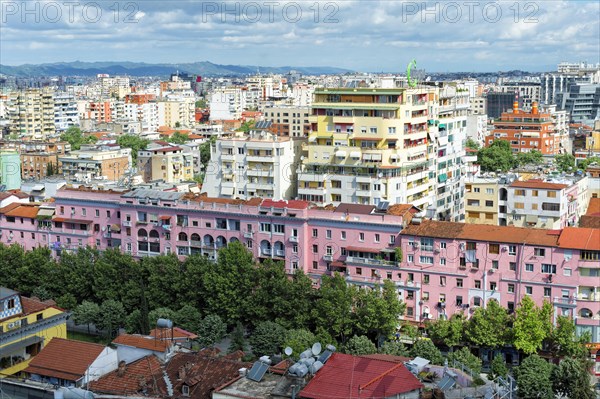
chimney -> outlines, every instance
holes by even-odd
[[[515,98],[513,104],[513,113],[518,113],[519,109],[519,95],[518,91],[515,91]]]
[[[122,377],[125,375],[126,367],[126,362],[123,360],[119,362],[117,371],[117,375],[118,377]]]
[[[534,101],[532,104],[532,114],[538,114],[538,103]]]
[[[186,371],[187,371],[185,366],[181,366],[178,371],[178,380],[185,380],[186,376]]]

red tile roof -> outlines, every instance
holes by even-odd
[[[521,188],[537,189],[560,190],[568,187],[568,185],[562,184],[553,183],[545,182],[541,180],[536,180],[533,179],[525,181],[516,181],[511,184],[510,187]]]
[[[334,353],[328,361],[298,395],[302,398],[321,399],[339,398],[356,399],[389,397],[418,390],[424,386],[410,373],[402,363],[397,363],[381,360],[355,356],[338,353]]]
[[[567,227],[563,229],[558,241],[558,246],[562,248],[596,251],[600,251],[600,229],[576,227]]]
[[[55,302],[51,300],[42,302],[34,298],[29,298],[21,296],[21,302],[23,309],[23,314],[27,315],[39,312],[51,307],[58,309]]]
[[[600,198],[590,198],[588,208],[586,212],[586,216],[591,216],[600,217]]]
[[[36,218],[40,206],[19,203],[18,205],[20,205],[5,213],[6,216],[19,217],[27,218],[32,219]]]
[[[502,243],[529,244],[535,244],[543,246],[555,246],[557,243],[558,236],[551,234],[549,230],[516,227],[510,226],[498,226],[471,224],[427,220],[423,220],[419,225],[412,224],[408,226],[402,231],[402,235],[462,240],[485,241]]]
[[[171,345],[169,341],[159,340],[155,339],[151,337],[139,335],[121,334],[111,342],[114,344],[127,346],[159,352],[166,352],[168,347]]]
[[[164,340],[170,340],[173,335],[175,340],[186,339],[195,339],[199,337],[195,334],[185,330],[178,327],[174,327],[172,331],[170,328],[153,329],[151,330],[149,336]],[[173,334],[170,333],[173,331]]]
[[[148,395],[160,395],[166,393],[166,386],[163,377],[161,364],[156,356],[151,355],[142,358],[125,366],[124,372],[122,375],[116,370],[100,378],[99,380],[91,382],[89,387],[91,391],[98,393],[117,395],[135,395],[141,391],[141,385],[145,385]]]
[[[305,201],[298,200],[276,201],[269,199],[263,199],[261,206],[264,207],[284,208],[295,209],[304,209],[308,208],[309,203]]]
[[[83,377],[89,366],[95,361],[105,348],[105,346],[93,343],[59,338],[53,338],[31,361],[29,365],[24,371],[31,374],[38,374],[43,376],[64,379],[70,381],[76,381]]]
[[[367,215],[372,213],[376,206],[370,205],[353,204],[347,203],[342,203],[337,206],[334,212],[341,213],[360,214]]]

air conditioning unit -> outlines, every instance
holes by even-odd
[[[21,327],[21,320],[17,320],[17,321],[10,323],[7,324],[7,329],[10,330]]]
[[[501,249],[502,252],[504,252],[508,251],[508,246],[502,246]]]
[[[436,250],[435,248],[433,252],[436,254],[439,254],[440,252],[440,251],[437,247]]]
[[[489,271],[490,275],[491,274],[495,273],[495,270],[497,269],[491,268]]]

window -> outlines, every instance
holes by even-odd
[[[381,242],[380,241],[380,234],[376,233],[375,236],[374,242],[377,243]]]
[[[439,280],[440,282],[440,286],[444,287],[446,284],[446,276],[440,276]]]
[[[317,244],[313,244],[312,247],[312,252],[314,253],[318,253],[318,246]]]
[[[317,238],[318,236],[318,229],[312,229],[312,236],[313,238]]]
[[[408,273],[408,276],[407,281],[409,282],[413,282],[414,280],[414,273]]]
[[[533,272],[534,270],[534,265],[529,263],[525,265],[525,271],[529,272]]]
[[[543,248],[534,248],[534,255],[537,256],[541,257],[545,256],[545,249]]]
[[[564,268],[563,271],[563,275],[566,276],[571,276],[572,274],[572,269],[570,268]]]
[[[499,261],[497,260],[493,260],[492,263],[492,269],[496,269],[496,271],[499,267]]]
[[[396,240],[396,237],[394,235],[390,235],[389,238],[389,244],[395,244]]]
[[[447,262],[446,258],[440,258],[440,265],[441,265],[445,266],[447,263]]]
[[[491,291],[495,291],[497,288],[497,283],[495,282],[490,282],[490,289]]]
[[[260,226],[260,231],[263,232],[271,232],[271,224],[269,223],[262,223],[261,221]]]
[[[407,255],[407,262],[409,263],[413,263],[414,261],[414,255]]]
[[[522,202],[515,202],[514,205],[515,209],[524,209],[524,203]]]
[[[275,233],[284,234],[285,232],[285,226],[282,224],[273,224],[273,232]]]
[[[189,387],[190,386],[184,385],[182,387],[182,395],[185,396],[189,396]]]
[[[542,264],[541,268],[541,272],[545,274],[556,274],[556,269],[557,271],[556,265],[550,264]]]
[[[410,300],[414,299],[414,291],[407,291],[407,299],[411,299]]]
[[[458,306],[462,306],[463,304],[463,300],[462,296],[456,296],[456,305]]]
[[[475,288],[477,289],[481,289],[481,280],[475,280],[474,283]]]
[[[531,196],[532,195],[533,197],[537,197],[538,195],[538,190],[532,190]]]
[[[333,255],[333,247],[331,246],[326,246],[326,255],[331,256]]]
[[[422,300],[424,301],[428,301],[429,299],[429,292],[423,292],[422,296]]]
[[[430,256],[420,256],[420,263],[425,264],[433,264],[434,260],[434,258]]]
[[[539,204],[535,203],[531,205],[531,209],[533,210],[537,210],[538,209],[538,205]]]
[[[474,242],[467,242],[466,249],[472,251],[472,250],[476,250],[477,244]]]
[[[420,245],[422,250],[425,251],[433,251],[433,246],[434,242],[433,238],[424,238],[423,236],[420,240]]]
[[[414,315],[414,311],[413,307],[407,307],[406,310],[407,316],[412,317]]]
[[[562,298],[569,298],[569,290],[567,289],[563,289],[562,291],[561,289],[561,294]]]
[[[485,206],[488,207],[493,207],[494,205],[494,201],[490,200],[486,200],[485,202]]]
[[[100,213],[99,209],[96,209],[95,211],[95,215],[96,217],[100,217]],[[138,218],[138,219],[142,220],[139,218]],[[62,207],[61,208],[62,210]],[[62,214],[62,211],[61,212]]]
[[[582,250],[580,253],[580,259],[586,261],[596,261],[600,260],[600,251],[590,251]]]
[[[346,240],[346,231],[341,231],[341,238],[342,240]]]
[[[362,275],[362,268],[357,267],[356,270],[356,274],[358,275]]]
[[[423,277],[423,284],[429,284],[430,282],[430,275],[426,274]]]
[[[509,285],[508,283],[508,287],[507,289],[508,293],[514,293],[515,291],[515,284],[510,283]]]
[[[550,297],[551,295],[551,288],[549,287],[544,287],[544,297]]]
[[[523,189],[516,189],[515,192],[515,196],[525,196],[525,190]]]
[[[511,255],[516,255],[516,245],[509,245],[508,248],[509,248],[508,250],[508,254]]]
[[[296,244],[294,244],[292,248],[292,253],[298,253],[298,245]]]
[[[489,244],[489,253],[492,254],[499,254],[500,250],[500,245],[498,244]]]
[[[326,237],[327,239],[331,239],[332,238],[332,234],[331,230],[327,229],[329,230],[326,230]]]
[[[318,263],[317,261],[313,261],[312,264],[312,268],[314,269],[318,269]]]
[[[516,271],[516,264],[517,266],[516,262],[510,262],[509,265],[509,270],[514,271]]]
[[[479,297],[474,297],[474,306],[478,307],[481,306],[481,298]]]
[[[556,198],[557,196],[557,192],[555,191],[548,191],[547,193],[547,197],[550,198]]]
[[[440,242],[440,248],[442,249],[446,249],[447,247],[447,243],[445,242]]]
[[[528,295],[532,295],[533,293],[533,287],[531,286],[527,286],[525,287],[526,291],[527,296]]]
[[[486,188],[486,194],[494,194],[494,189],[492,188]]]
[[[360,234],[359,232],[359,241],[364,241],[365,239],[365,235],[362,231]]]
[[[86,216],[87,211],[86,208],[82,208],[81,210],[82,212],[82,216]]]
[[[456,286],[460,288],[464,287],[463,286],[463,279],[461,278],[457,278],[456,281]]]

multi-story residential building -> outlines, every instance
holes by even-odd
[[[502,113],[501,117],[493,122],[494,127],[491,135],[487,136],[486,141],[486,146],[491,145],[494,140],[504,140],[510,143],[513,152],[528,152],[535,149],[545,155],[557,155],[560,151],[560,145],[562,137],[556,133],[555,126],[550,114],[539,112],[537,103],[533,104],[531,112],[526,112],[520,109],[517,102],[515,100],[512,112],[506,112]]]
[[[68,93],[55,93],[54,98],[54,119],[56,131],[61,132],[66,130],[72,126],[79,126],[80,123],[77,103],[74,96]]]
[[[487,115],[475,114],[473,115],[467,115],[467,137],[470,138],[476,142],[482,147],[484,146],[485,142],[485,138],[488,134]]]
[[[296,171],[299,166],[302,142],[288,137],[279,137],[268,132],[255,130],[247,134],[240,133],[217,139],[216,143],[211,149],[211,160],[205,172],[203,191],[210,197],[218,197],[248,199],[254,197],[272,198],[277,200],[292,199],[296,196]]]
[[[576,64],[562,63],[558,65],[557,72],[543,74],[540,79],[541,85],[541,93],[540,91],[541,102],[545,104],[557,104],[558,93],[567,92],[571,85],[578,83],[600,83],[600,66],[589,64]]]
[[[242,242],[257,259],[273,259],[284,262],[287,274],[302,268],[318,286],[321,276],[341,272],[350,284],[375,287],[387,279],[395,283],[400,298],[406,303],[407,309],[404,319],[415,323],[448,317],[457,312],[463,312],[469,317],[476,308],[484,306],[493,299],[513,312],[523,296],[530,296],[538,304],[547,299],[554,307],[554,316],[567,315],[574,318],[578,333],[591,332],[593,342],[600,342],[600,229],[566,227],[560,231],[508,226],[490,226],[416,219],[411,217],[417,211],[412,205],[392,205],[385,211],[371,205],[342,204],[333,210],[315,207],[304,201],[278,201],[256,198],[247,201],[216,199],[190,194],[140,189],[124,193],[63,189],[56,194],[53,210],[32,205],[17,204],[16,208],[0,209],[0,243],[18,244],[27,249],[48,244],[55,255],[89,245],[102,249],[115,247],[138,258],[173,253],[182,258],[190,254],[202,254],[216,259],[219,249],[234,241]],[[38,210],[15,218],[9,213],[22,206]]]
[[[303,137],[308,136],[311,126],[309,120],[310,109],[306,107],[275,106],[273,107],[268,107],[263,110],[264,120],[273,122],[270,131],[278,136],[297,137]]]
[[[10,134],[19,137],[24,137],[36,140],[42,140],[55,134],[55,116],[54,91],[50,88],[42,89],[30,89],[11,93],[10,96],[8,109],[10,122]]]
[[[513,109],[513,105],[515,101],[519,101],[519,108],[522,108],[522,99],[520,98],[516,99],[515,93],[497,92],[487,92],[485,99],[486,107],[484,112],[489,118],[494,119],[500,118],[502,114],[509,110]]]
[[[158,125],[161,126],[189,128],[193,127],[195,123],[195,103],[194,98],[179,98],[166,101],[158,101]]]
[[[559,109],[565,110],[569,113],[571,122],[578,123],[583,123],[589,126],[593,126],[595,120],[600,119],[600,83],[595,84],[587,83],[576,83],[568,86],[567,90],[561,92],[556,95],[556,102]]]
[[[158,180],[162,180],[168,183],[177,183],[185,181],[192,181],[194,174],[194,157],[191,151],[185,151],[182,147],[171,145],[166,142],[159,141],[152,144],[145,150],[138,151],[137,161],[138,171],[142,176],[143,180],[147,182]]]
[[[518,93],[519,98],[522,102],[522,107],[526,110],[531,110],[533,103],[535,102],[540,103],[540,96],[541,86],[539,82],[506,82],[501,84],[499,88],[501,92],[510,93]]]
[[[21,160],[18,151],[0,151],[0,186],[4,188],[0,191],[19,189],[21,185]]]
[[[430,160],[433,150],[432,142],[437,135],[434,112],[438,105],[437,87],[423,87],[415,89],[316,89],[310,120],[312,125],[301,170],[298,176],[298,195],[300,199],[322,204],[339,203],[377,204],[383,201],[390,203],[411,203],[420,208],[427,208],[432,202],[433,181],[436,177]]]
[[[486,97],[474,97],[472,98],[471,99],[471,107],[470,107],[472,116],[473,115],[486,115],[487,110],[486,103]]]
[[[110,123],[112,120],[112,113],[113,106],[111,101],[95,101],[93,102],[85,102],[82,107],[83,107],[83,112],[80,111],[80,119],[90,119],[98,123]]]
[[[15,375],[27,368],[32,359],[54,338],[66,338],[66,320],[68,315],[60,309],[51,301],[42,302],[33,298],[28,298],[8,288],[0,287],[0,379],[7,375]]]
[[[53,174],[59,173],[60,165],[58,161],[58,157],[70,151],[70,144],[66,142],[34,141],[0,141],[0,150],[5,149],[14,149],[20,153],[21,165],[21,175],[22,179],[43,178],[48,176],[49,172]]]
[[[124,177],[131,165],[131,149],[127,148],[122,148],[116,145],[99,146],[87,145],[82,146],[80,150],[73,151],[57,158],[61,165],[62,176],[70,180],[83,181],[87,181],[93,179],[99,179],[118,180]]]
[[[240,119],[242,111],[248,107],[248,92],[247,88],[237,87],[229,87],[216,90],[210,95],[209,105],[210,111],[210,120],[223,120]]]
[[[509,177],[499,178],[488,176],[477,176],[472,178],[467,179],[465,193],[466,223],[502,226],[507,226],[507,221],[506,217],[507,211],[507,192],[508,184],[517,177]]]

